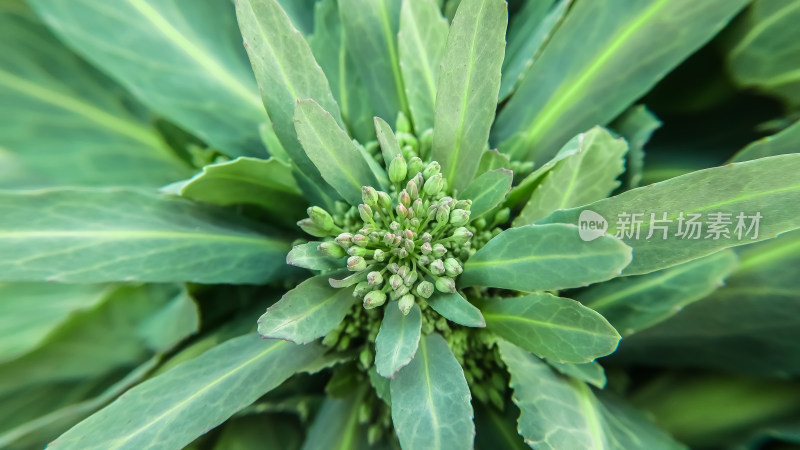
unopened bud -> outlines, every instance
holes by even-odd
[[[408,173],[415,174],[423,171],[424,167],[424,164],[421,158],[417,157],[411,157],[408,163]]]
[[[373,255],[374,259],[379,262],[383,262],[384,261],[386,257],[386,253],[384,251],[380,249],[376,249]]]
[[[334,226],[334,222],[332,218],[329,213],[322,208],[317,206],[313,206],[307,209],[308,215],[312,222],[320,228],[326,231],[330,231]]]
[[[509,220],[510,214],[510,209],[508,208],[503,208],[496,213],[494,219],[494,224],[496,225],[500,225],[505,223]]]
[[[408,193],[412,200],[414,200],[418,199],[419,195],[418,191],[419,187],[416,182],[412,178],[407,184],[405,189]]]
[[[404,239],[403,244],[403,248],[410,254],[412,253],[415,247],[413,240],[409,239]]]
[[[453,236],[453,241],[457,244],[463,244],[469,241],[473,237],[473,233],[468,230],[466,227],[461,227],[456,229],[453,233],[452,238]]]
[[[407,164],[404,157],[400,153],[390,162],[389,169],[389,178],[392,183],[399,183],[403,182],[406,178],[407,174]]]
[[[340,258],[345,256],[346,254],[345,250],[334,242],[332,241],[327,241],[322,243],[318,246],[317,250],[324,255],[335,258]]]
[[[373,271],[368,273],[367,277],[367,281],[370,286],[377,286],[383,283],[383,278],[380,272],[378,271]]]
[[[426,180],[423,189],[426,194],[430,196],[434,196],[438,194],[442,190],[443,186],[443,180],[441,174],[437,173]]]
[[[355,288],[353,294],[354,297],[358,298],[362,298],[373,288],[365,281],[361,281],[363,282],[358,283]]]
[[[356,272],[360,271],[365,270],[367,265],[365,259],[360,256],[351,256],[347,261],[347,269],[350,271]]]
[[[445,271],[445,267],[443,262],[441,259],[437,259],[430,263],[430,271],[435,275],[439,276],[444,275]]]
[[[364,309],[372,309],[380,306],[384,304],[386,300],[386,294],[380,290],[374,290],[365,295],[363,302]]]
[[[410,290],[409,286],[403,285],[402,285],[396,290],[392,292],[395,294],[395,297],[399,297],[407,294],[411,291]]]
[[[417,280],[418,279],[418,275],[417,271],[411,271],[409,274],[403,277],[404,284],[408,286],[412,286]]]
[[[389,226],[391,230],[395,231],[397,235],[398,234],[399,234],[401,229],[401,225],[396,221],[392,221]]]
[[[423,255],[427,255],[431,253],[432,251],[432,247],[430,243],[431,242],[425,242],[421,245],[420,249],[423,254]]]
[[[470,210],[472,202],[472,200],[467,199],[469,200],[459,200],[455,203],[454,208],[459,209]]]
[[[441,168],[440,164],[436,161],[432,161],[422,170],[423,177],[427,180],[437,174],[440,174]]]
[[[420,154],[424,156],[429,155],[432,147],[433,137],[433,130],[429,128],[429,129],[423,131],[419,139],[420,149]]]
[[[400,267],[397,263],[391,263],[387,265],[387,269],[392,273],[396,273],[395,274],[399,271]]]
[[[429,298],[433,294],[434,290],[434,286],[431,282],[427,281],[421,281],[417,286],[415,290],[418,295],[423,298]]]
[[[456,291],[455,283],[453,279],[448,277],[440,277],[436,279],[435,287],[441,292],[446,293],[452,293]]]
[[[357,234],[352,237],[351,241],[356,245],[360,247],[365,247],[367,246],[369,242],[369,238],[361,234]]]
[[[325,237],[329,235],[329,231],[325,230],[312,221],[309,217],[301,220],[297,222],[297,225],[305,232],[313,236],[318,237]]]
[[[396,127],[395,127],[398,132],[407,133],[411,133],[411,126],[410,122],[403,112],[399,112],[397,118],[396,123]]]
[[[429,265],[432,260],[432,258],[428,255],[423,255],[418,258],[418,262],[421,266],[425,266]]]
[[[345,248],[351,247],[352,243],[352,235],[349,233],[341,233],[334,239],[336,243]]]
[[[400,218],[405,219],[408,215],[408,209],[402,204],[398,204],[396,209],[397,213],[400,217]]]
[[[444,266],[446,275],[450,277],[455,277],[459,275],[464,271],[460,263],[457,259],[450,257],[452,258],[447,258],[444,262]]]
[[[388,233],[385,233],[383,238],[382,240],[385,245],[392,245],[393,241],[394,241],[395,235],[392,233],[386,232]]]
[[[470,211],[462,209],[454,209],[450,214],[450,224],[457,227],[465,225],[469,220],[470,215]]]
[[[378,197],[377,201],[377,205],[384,209],[390,209],[391,207],[391,198],[388,193],[387,193],[383,191],[378,191],[377,193]]]
[[[438,243],[433,246],[432,251],[432,255],[437,258],[441,258],[443,256],[447,253],[447,249],[440,243]]]
[[[411,294],[405,294],[399,299],[398,304],[399,309],[403,315],[407,315],[410,311],[414,304],[414,296]]]
[[[407,276],[411,271],[411,268],[408,266],[401,266],[397,273],[397,275],[398,275],[403,278]]]
[[[432,236],[429,232],[425,232],[419,237],[425,242],[429,242],[432,240]]]
[[[349,248],[348,247],[347,253],[348,255],[353,256],[365,256],[367,252],[367,249],[362,247],[357,246],[353,246]]]
[[[359,214],[363,222],[368,223],[373,222],[373,214],[372,210],[370,206],[366,204],[359,204],[358,207]]]
[[[444,223],[448,222],[450,214],[450,208],[445,204],[440,204],[437,209],[436,220],[439,223]]]
[[[362,199],[364,203],[372,207],[377,206],[378,200],[378,192],[373,187],[369,186],[362,186]]]
[[[395,290],[399,289],[399,287],[403,285],[403,281],[402,277],[398,274],[393,274],[389,279],[389,284],[392,289]]]
[[[408,257],[409,253],[406,249],[401,247],[402,248],[397,248],[393,249],[393,252],[402,259],[404,259]]]

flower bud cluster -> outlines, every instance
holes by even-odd
[[[388,193],[369,186],[362,187],[362,203],[345,211],[340,208],[332,215],[318,207],[309,208],[309,217],[298,223],[303,229],[314,236],[332,238],[319,245],[319,251],[329,256],[347,257],[346,267],[357,281],[353,295],[363,300],[363,308],[373,309],[393,300],[403,314],[408,314],[415,303],[429,298],[437,291],[448,293],[456,291],[455,279],[463,272],[463,262],[472,253],[471,242],[474,233],[469,229],[471,200],[459,200],[447,195],[448,185],[437,162],[424,163],[418,156],[407,158],[399,153],[390,163],[387,171],[391,186]]]

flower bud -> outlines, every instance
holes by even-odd
[[[432,147],[433,137],[433,131],[430,127],[429,129],[423,131],[419,139],[420,149],[420,153],[423,157],[429,155]]]
[[[427,216],[426,216],[428,221],[434,220],[438,211],[439,205],[437,204],[431,204],[428,209]]]
[[[457,259],[450,257],[452,258],[447,258],[444,262],[444,266],[446,275],[450,277],[455,277],[459,275],[464,271],[460,263]]]
[[[356,272],[360,271],[365,270],[367,266],[366,262],[364,258],[360,256],[350,256],[347,261],[347,268],[349,271]]]
[[[341,233],[334,239],[336,243],[343,247],[343,248],[347,248],[351,246],[352,244],[352,235],[349,233]]]
[[[324,255],[335,258],[340,258],[345,256],[346,254],[345,250],[339,245],[332,241],[327,241],[322,243],[318,246],[317,250]]]
[[[369,244],[369,239],[365,236],[361,234],[357,234],[352,237],[351,242],[360,247],[365,247]]]
[[[417,286],[415,290],[418,295],[423,298],[429,298],[433,294],[434,290],[434,286],[431,282],[427,281],[421,281]]]
[[[408,229],[406,229],[403,231],[403,235],[404,233],[406,239],[413,239],[415,238],[415,234],[412,230]]]
[[[452,293],[456,291],[455,283],[453,279],[448,277],[440,277],[436,279],[435,287],[441,292],[446,293]]]
[[[424,167],[424,164],[421,158],[417,157],[411,157],[408,163],[408,173],[415,174],[423,171]]]
[[[387,269],[392,273],[396,274],[399,271],[400,267],[397,263],[391,263],[387,265]]]
[[[485,219],[486,218],[480,217],[473,222],[473,225],[476,229],[481,230],[485,228],[487,224],[487,223]]]
[[[439,223],[444,223],[448,222],[450,214],[450,208],[445,204],[440,204],[437,209],[436,220]]]
[[[411,294],[405,294],[399,299],[398,304],[399,309],[403,315],[408,315],[414,304],[414,296]]]
[[[398,215],[401,219],[405,219],[408,215],[408,209],[402,204],[398,204],[396,208],[396,209]]]
[[[393,241],[394,241],[395,235],[392,233],[387,232],[384,236],[382,240],[384,244],[388,246],[392,245]]]
[[[388,193],[387,193],[383,191],[378,191],[377,194],[378,195],[377,204],[380,207],[384,209],[390,209],[391,207],[391,198]]]
[[[410,254],[412,253],[415,247],[413,240],[409,239],[404,239],[403,244],[403,248]]]
[[[353,246],[349,248],[348,247],[347,253],[348,255],[353,256],[361,256],[361,257],[365,256],[367,252],[366,248],[361,247],[357,246]]]
[[[316,224],[309,218],[300,220],[296,224],[305,232],[313,236],[318,237],[325,237],[329,235],[329,232],[320,227]]]
[[[496,213],[494,219],[494,224],[496,225],[500,225],[505,223],[509,220],[510,214],[510,209],[508,208],[503,208]]]
[[[443,180],[441,174],[437,173],[426,180],[423,189],[426,194],[430,196],[434,196],[438,194],[442,189],[444,185]]]
[[[427,255],[431,253],[432,251],[432,247],[430,243],[431,242],[425,242],[421,245],[420,249],[423,255]]]
[[[405,189],[408,193],[412,200],[414,200],[418,199],[419,195],[418,191],[419,187],[416,182],[412,178],[407,184]]]
[[[355,288],[353,294],[354,297],[358,298],[362,298],[372,289],[368,283],[369,282],[363,281],[359,283],[358,283]]]
[[[396,124],[396,128],[397,132],[410,133],[411,131],[411,126],[410,122],[403,112],[399,112],[397,116]]]
[[[406,224],[411,227],[414,228],[419,228],[419,227],[421,223],[419,218],[415,217],[406,221]]]
[[[373,260],[374,259],[379,262],[383,262],[386,258],[386,254],[383,250],[379,249],[375,249],[373,256]]]
[[[448,250],[440,243],[438,243],[433,246],[432,253],[432,255],[436,258],[440,258],[446,254]]]
[[[456,229],[453,233],[452,238],[453,236],[453,241],[457,244],[463,244],[469,241],[473,237],[473,233],[468,230],[466,227],[461,227]]]
[[[459,200],[455,202],[454,208],[459,209],[470,210],[472,202],[472,200],[467,199],[469,200]]]
[[[411,286],[416,282],[418,278],[418,274],[417,271],[411,271],[410,273],[403,277],[404,284],[407,286]]]
[[[422,170],[423,177],[427,180],[436,174],[440,174],[441,168],[440,164],[436,161],[432,161]]]
[[[430,256],[428,255],[423,255],[418,258],[418,264],[422,265],[420,266],[425,266],[429,265],[432,260]]]
[[[432,236],[429,232],[425,232],[420,236],[421,240],[425,242],[429,242],[432,240]]]
[[[389,283],[390,287],[394,290],[398,290],[403,284],[403,280],[401,276],[398,274],[393,274],[389,279]]]
[[[367,274],[367,281],[370,286],[378,286],[383,283],[383,278],[380,272],[378,271],[372,271]]]
[[[392,183],[399,183],[403,182],[406,178],[407,174],[407,164],[404,158],[400,153],[390,162],[389,169],[389,178]]]
[[[470,211],[462,209],[454,209],[450,214],[450,224],[457,227],[465,225],[469,220],[470,215]]]
[[[444,275],[445,271],[444,263],[441,259],[437,259],[430,263],[430,271],[435,275],[439,276]]]
[[[398,275],[402,278],[406,277],[411,271],[411,269],[409,266],[405,265],[403,266],[401,266],[397,273],[397,275]]]
[[[374,290],[365,295],[363,302],[364,309],[372,309],[380,306],[384,304],[386,300],[386,294],[380,290]]]
[[[397,234],[399,234],[402,228],[399,222],[395,221],[392,221],[389,226],[391,230],[392,230]]]
[[[369,186],[362,186],[362,199],[364,203],[372,207],[376,206],[378,202],[378,193],[373,187]]]
[[[405,248],[396,248],[392,251],[402,259],[404,259],[408,257],[409,253]]]
[[[366,204],[359,204],[358,207],[359,214],[361,218],[365,223],[369,223],[373,222],[373,214],[372,210],[370,206]]]
[[[333,219],[328,212],[321,208],[317,206],[313,206],[309,208],[308,207],[307,212],[309,217],[314,224],[320,228],[326,231],[330,231],[334,226]]]
[[[396,290],[392,292],[395,294],[395,297],[399,297],[407,294],[410,292],[410,288],[406,285],[402,285]]]

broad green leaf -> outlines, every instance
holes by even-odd
[[[95,307],[104,300],[112,288],[106,285],[64,285],[48,283],[17,283],[13,284],[0,284],[0,363],[6,362],[37,348],[73,317]]]
[[[510,160],[507,155],[501,153],[495,149],[491,149],[483,152],[479,165],[477,175],[481,175],[488,171],[503,168],[509,169],[511,167]]]
[[[229,2],[182,0],[129,0],[111,5],[103,1],[35,0],[29,3],[45,21],[66,43],[118,81],[150,108],[188,130],[226,154],[233,156],[246,155],[259,156],[265,153],[259,137],[258,126],[266,119],[251,72],[246,62],[235,20],[233,7]]]
[[[333,258],[320,253],[318,249],[320,242],[316,241],[312,241],[304,244],[295,245],[289,253],[286,260],[287,264],[312,270],[322,270],[341,269],[345,267],[345,260]]]
[[[434,108],[439,68],[444,51],[449,28],[447,20],[442,15],[440,9],[433,0],[402,0],[398,38],[399,62],[413,123],[418,135],[434,126]]]
[[[167,284],[121,286],[114,289],[110,288],[99,304],[93,308],[76,313],[44,338],[36,349],[0,365],[0,395],[34,384],[52,382],[65,382],[103,376],[117,369],[133,366],[145,359],[154,352],[164,351],[197,329],[190,325],[196,325],[197,311],[189,311],[188,324],[176,312],[175,305],[181,303],[186,294],[179,286]],[[182,320],[172,325],[175,329],[165,331],[150,329],[153,320],[157,320],[161,317],[169,317]]]
[[[398,142],[391,128],[388,123],[379,117],[375,117],[374,120],[376,134],[381,150],[382,155],[386,166],[388,168],[391,162],[398,154],[402,154],[402,152]]]
[[[628,143],[628,150],[626,159],[625,188],[631,188],[639,187],[644,167],[644,146],[649,140],[654,131],[661,127],[661,121],[643,105],[637,105],[630,108],[610,124],[610,128],[620,134]]]
[[[484,301],[482,310],[487,323],[487,328],[497,335],[520,347],[541,357],[557,363],[574,363],[578,364],[590,362],[596,358],[610,354],[616,349],[620,336],[612,326],[601,315],[573,300],[554,296],[548,293],[534,293],[521,297],[511,297]]]
[[[347,52],[355,63],[355,67],[363,84],[361,88],[368,92],[368,97],[371,107],[370,114],[392,121],[401,110],[409,118],[408,106],[398,53],[397,34],[399,29],[401,0],[338,0],[340,17],[343,27]]]
[[[172,349],[175,345],[188,336],[195,334],[200,330],[200,309],[185,287],[176,295],[161,309],[149,317],[137,327],[137,333],[150,349],[160,352],[166,352]]]
[[[588,363],[575,364],[573,363],[563,363],[547,361],[549,365],[562,374],[573,377],[593,385],[599,389],[603,389],[607,381],[603,367],[596,361]]]
[[[741,162],[766,157],[800,152],[800,121],[796,121],[795,123],[774,135],[763,138],[750,144],[738,152],[731,158],[730,162]]]
[[[354,450],[370,448],[366,440],[367,434],[365,428],[359,421],[359,409],[364,405],[363,400],[366,389],[362,388],[348,398],[342,399],[326,398],[309,429],[304,443],[302,447],[303,450]]]
[[[723,279],[733,271],[738,260],[732,250],[724,250],[714,254],[669,268],[643,275],[619,278],[595,285],[575,294],[574,298],[603,315],[625,337],[663,321],[677,313],[686,306],[708,295],[723,284]]]
[[[504,200],[511,188],[513,177],[513,173],[509,170],[501,168],[488,171],[480,175],[471,182],[466,188],[463,193],[459,194],[459,198],[468,199],[472,200],[470,219],[474,220],[491,211]]]
[[[391,378],[411,361],[417,350],[420,338],[421,328],[421,312],[419,306],[415,304],[406,316],[394,304],[386,305],[383,319],[375,343],[375,365],[378,374],[386,378]]]
[[[479,450],[490,450],[498,448],[509,450],[527,450],[530,448],[525,443],[522,437],[518,434],[516,426],[516,419],[519,414],[519,410],[507,401],[505,405],[505,411],[501,412],[496,409],[493,405],[483,404],[479,402],[475,406],[475,419],[476,429],[475,448]]]
[[[550,159],[571,136],[594,125],[605,125],[644,94],[674,67],[714,36],[746,4],[748,0],[715,0],[699,2],[692,0],[635,0],[607,2],[575,2],[566,17],[533,65],[514,95],[499,114],[492,133],[494,143],[500,144],[500,149],[516,159],[531,160],[542,163]]]
[[[519,215],[513,222],[513,226],[527,225],[547,216],[554,211],[587,204],[605,198],[621,184],[616,178],[624,171],[625,155],[629,146],[621,139],[614,139],[608,131],[598,126],[585,133],[579,134],[578,152],[565,158],[546,174],[535,190]]]
[[[502,101],[511,95],[515,88],[522,80],[530,69],[535,59],[540,53],[558,25],[563,19],[573,0],[534,0],[527,1],[521,10],[513,16],[510,22],[508,31],[506,56],[503,63],[501,84],[499,97]]]
[[[345,317],[355,302],[352,293],[352,289],[336,289],[331,287],[328,282],[328,275],[319,275],[305,281],[284,295],[261,316],[258,322],[258,331],[264,338],[277,338],[300,344],[305,344],[325,335],[339,324]]]
[[[732,42],[732,47],[726,56],[731,75],[740,86],[755,87],[782,98],[788,103],[795,106],[800,104],[800,69],[797,64],[800,53],[800,31],[796,25],[800,19],[800,7],[797,3],[772,0],[756,0],[745,12],[732,29],[729,38]]]
[[[6,255],[0,263],[0,279],[18,281],[104,282],[109,281],[140,281],[155,282],[188,281],[204,283],[245,283],[258,284],[270,281],[285,271],[285,255],[290,246],[284,239],[265,234],[259,226],[216,209],[181,199],[168,198],[144,191],[128,189],[63,189],[19,192],[0,192],[0,214],[3,218],[0,235],[0,254]]]
[[[437,292],[427,300],[429,306],[446,319],[457,324],[469,327],[485,327],[486,323],[479,309],[473,305],[460,294],[458,292],[448,293]]]
[[[122,93],[119,87],[77,57],[59,42],[33,17],[21,11],[14,12],[7,3],[0,7],[0,128],[0,187],[18,189],[65,185],[102,186],[107,185],[130,186],[159,186],[190,175],[189,166],[176,157],[148,123],[150,118],[135,111],[140,105]],[[132,109],[125,108],[124,103],[132,104]]]
[[[327,183],[331,186],[346,200],[353,206],[361,203],[361,186],[378,186],[376,178],[364,156],[350,139],[345,131],[340,128],[330,114],[312,100],[298,101],[295,113],[295,124],[297,135],[306,153],[320,172]]]
[[[243,204],[256,206],[270,213],[270,217],[279,222],[293,225],[298,220],[304,217],[304,202],[299,188],[292,175],[290,167],[276,159],[265,160],[256,158],[241,157],[234,160],[205,166],[202,171],[190,179],[167,187],[167,191],[172,190],[182,197],[222,206]]]
[[[599,450],[614,449],[625,450],[634,448],[673,449],[685,448],[649,422],[640,412],[629,407],[621,408],[614,402],[613,409],[595,396],[590,387],[576,379],[557,374],[543,361],[504,341],[499,342],[501,355],[511,374],[510,387],[514,390],[512,398],[521,411],[519,419],[519,430],[528,445],[537,449],[595,449]]]
[[[263,449],[300,450],[303,438],[303,430],[299,422],[283,415],[275,414],[254,414],[233,418],[225,423],[223,430],[213,448],[217,450],[256,450]]]
[[[385,405],[391,406],[390,379],[385,378],[378,374],[376,367],[373,365],[368,372],[370,382],[377,396],[387,404]]]
[[[323,348],[316,345],[299,346],[279,340],[263,340],[253,333],[230,340],[192,360],[137,386],[105,408],[72,428],[47,447],[53,449],[79,448],[86,449],[146,448],[150,447],[181,448],[274,388],[323,352]]]
[[[461,367],[449,348],[447,342],[439,335],[434,333],[420,338],[419,347],[413,360],[391,379],[392,419],[401,446],[405,448],[422,448],[434,450],[447,449],[464,449],[472,447],[474,436],[473,411],[470,403],[471,395]]]
[[[307,35],[313,31],[314,21],[314,13],[316,0],[278,0],[278,2],[287,14],[290,17],[295,28]]]
[[[324,72],[329,82],[334,97],[339,105],[343,119],[351,135],[361,142],[367,142],[374,139],[373,115],[371,114],[367,90],[361,89],[352,89],[352,86],[363,86],[357,71],[357,64],[348,52],[345,45],[344,32],[339,13],[338,0],[321,0],[316,3],[314,34],[308,39],[315,58]]]
[[[800,375],[800,305],[797,294],[800,290],[796,269],[800,263],[800,230],[781,235],[775,239],[740,248],[740,263],[735,272],[726,279],[725,285],[707,297],[690,305],[666,321],[626,339],[620,349],[620,360],[641,362],[651,365],[666,365],[684,367],[702,367],[772,377],[787,377]]]
[[[525,226],[506,230],[495,237],[468,259],[458,282],[464,286],[485,286],[523,291],[552,290],[582,286],[616,277],[631,262],[631,249],[620,241],[609,236],[603,236],[588,242],[581,240],[578,235],[578,227],[571,225],[559,224],[558,226],[546,225]]]
[[[494,119],[500,82],[500,72],[504,54],[505,42],[504,37],[508,16],[506,3],[502,0],[464,0],[460,5],[449,32],[439,75],[435,108],[432,159],[441,163],[443,175],[454,189],[462,190],[475,176],[483,152],[487,147],[490,127]]]
[[[625,275],[642,274],[669,267],[707,255],[723,249],[771,238],[783,232],[800,228],[800,179],[796,176],[800,169],[800,155],[794,154],[766,158],[693,172],[652,185],[631,190],[616,196],[581,207],[554,213],[542,222],[577,223],[582,210],[591,210],[608,220],[608,233],[613,235],[625,231],[624,242],[633,248],[633,261],[624,271]],[[688,220],[690,214],[701,214],[695,222],[702,224],[714,220],[713,214],[728,214],[729,226],[720,226],[729,231],[729,237],[709,235],[707,227],[702,225],[699,238],[693,238],[696,234],[687,224],[677,236],[680,213]],[[630,228],[625,223],[621,213],[643,214],[636,219],[641,221],[638,237],[631,217]],[[747,230],[754,221],[745,217],[761,215],[757,236],[754,229],[747,235]],[[736,217],[741,213],[744,222],[740,240],[736,229],[740,220]],[[647,239],[648,231],[654,232],[653,239]],[[660,227],[666,227],[667,238],[663,240],[664,232]],[[664,212],[669,223],[662,221]]]
[[[342,123],[338,106],[331,92],[327,79],[315,59],[308,44],[283,10],[276,0],[238,0],[236,10],[239,26],[261,94],[262,100],[272,122],[275,133],[286,151],[301,171],[316,185],[323,186],[317,170],[300,145],[294,124],[295,107],[299,100],[312,99],[330,113],[337,123]]]

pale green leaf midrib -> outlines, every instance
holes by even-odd
[[[485,320],[489,323],[489,317],[493,317],[497,320],[511,321],[518,322],[527,323],[548,328],[557,329],[591,335],[603,338],[608,338],[612,336],[580,327],[574,327],[566,325],[536,320],[526,317],[500,313],[494,313],[483,311],[482,313]]]
[[[270,330],[270,334],[278,332],[306,318],[313,316],[315,312],[326,306],[330,303],[338,299],[338,297],[345,291],[334,290],[332,294],[312,307],[301,311],[297,314],[293,316],[287,317],[285,321],[280,325]]]
[[[558,254],[536,255],[532,255],[511,259],[500,259],[480,261],[468,260],[465,266],[465,270],[468,268],[473,268],[487,266],[501,266],[553,259],[581,259],[589,257],[594,257],[617,256],[622,254],[613,250],[612,252],[592,253],[587,255],[578,253],[574,254]]]
[[[529,129],[523,132],[523,139],[528,146],[539,139],[538,133],[551,128],[551,123],[558,118],[564,108],[575,103],[573,99],[602,67],[629,38],[641,28],[667,4],[670,0],[658,0],[647,8],[645,12],[631,21],[628,25],[618,32],[616,36],[606,47],[589,65],[581,71],[579,76],[572,83],[564,83],[551,97],[542,109],[543,113],[540,113]]]
[[[0,230],[0,242],[7,240],[16,240],[50,238],[91,238],[97,241],[117,241],[151,239],[196,239],[217,242],[223,241],[249,243],[270,248],[283,250],[283,245],[276,241],[267,237],[254,237],[219,234],[184,232],[156,231],[130,230],[91,230],[69,231],[58,230],[48,231],[12,231]]]
[[[729,59],[733,59],[736,55],[742,51],[756,39],[762,32],[796,8],[800,7],[800,2],[793,2],[789,1],[784,3],[784,7],[780,10],[776,12],[766,19],[759,22],[751,28],[747,35],[729,52],[728,57]]]
[[[652,287],[661,285],[677,277],[684,275],[685,273],[697,269],[691,264],[683,265],[680,270],[667,271],[659,276],[654,277],[643,283],[635,284],[625,289],[618,290],[611,294],[594,301],[587,301],[584,305],[596,310],[601,309],[611,303],[615,302],[621,298],[628,297],[646,290]]]
[[[127,0],[140,14],[168,39],[224,84],[232,92],[257,109],[261,109],[263,107],[257,95],[243,85],[222,66],[216,61],[208,56],[188,39],[144,0]]]
[[[432,379],[430,373],[430,362],[426,340],[421,337],[419,345],[419,349],[421,353],[423,368],[425,376],[425,384],[427,396],[427,401],[430,406],[433,435],[433,449],[441,449],[441,440],[439,422],[435,403],[433,398],[432,383]]]
[[[600,420],[599,413],[592,401],[592,394],[590,389],[586,384],[579,380],[572,378],[570,380],[576,390],[579,397],[580,407],[583,411],[589,430],[592,442],[592,449],[601,450],[605,449],[605,444],[604,434]]]
[[[255,356],[224,373],[224,374],[175,405],[142,426],[134,430],[127,435],[114,440],[115,444],[109,447],[109,450],[114,450],[120,448],[133,438],[165,417],[189,404],[203,394],[250,365],[265,357],[277,349],[284,345],[289,345],[277,340],[275,343]]]
[[[348,181],[360,191],[362,186],[362,184],[356,179],[346,163],[339,159],[338,153],[328,146],[328,141],[324,140],[317,129],[316,124],[309,120],[309,116],[304,112],[306,119],[306,123],[309,124],[309,129],[313,132],[320,147],[323,148],[333,161],[335,161],[339,169],[339,173],[343,174]],[[339,129],[335,131],[342,131]]]
[[[415,15],[409,13],[409,20],[404,22],[407,23],[412,27],[411,34],[413,38],[412,41],[417,50],[417,55],[421,61],[423,66],[424,81],[427,88],[431,104],[435,104],[436,90],[436,81],[433,75],[433,67],[429,58],[430,56],[426,50],[423,42],[422,41],[422,36]],[[412,2],[404,2],[404,6],[407,4],[409,9],[413,9]]]
[[[786,256],[796,255],[800,250],[800,239],[798,241],[773,248],[768,251],[761,252],[754,256],[746,256],[740,255],[741,258],[740,263],[735,272],[737,275],[746,272],[755,268],[759,268],[763,267],[764,263],[771,260],[780,259]]]
[[[392,33],[388,7],[385,0],[380,0],[380,12],[381,26],[387,46],[390,60],[390,64],[394,81],[396,94],[400,103],[400,108],[409,118],[409,120],[413,120],[408,113],[408,104],[405,95],[405,90],[401,72],[398,61],[399,62],[395,40],[396,34]]]

